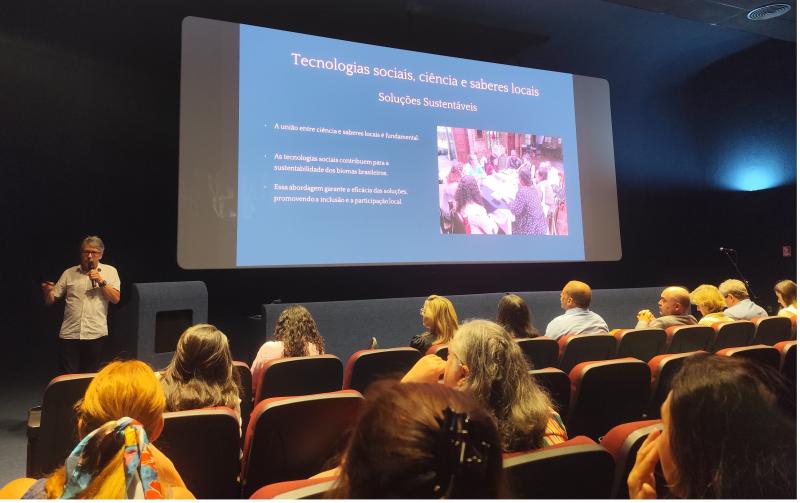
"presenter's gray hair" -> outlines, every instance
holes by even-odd
[[[89,244],[97,248],[102,252],[104,251],[104,244],[101,238],[95,235],[91,235],[84,238],[81,243],[81,249],[84,245]]]

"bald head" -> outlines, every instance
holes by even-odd
[[[690,307],[690,294],[686,288],[675,286],[670,286],[663,291],[659,300],[659,311],[662,316],[673,315],[679,315],[688,314]]]
[[[561,297],[562,301],[562,308],[567,309],[574,307],[579,307],[587,310],[591,301],[591,289],[589,285],[580,281],[572,280],[567,283],[563,288]]]

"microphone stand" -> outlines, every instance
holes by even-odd
[[[759,304],[758,298],[755,294],[751,287],[749,281],[745,277],[738,266],[737,261],[727,250],[723,249],[722,251],[731,263],[736,271],[739,277],[745,285],[748,292],[750,296],[754,303]],[[735,249],[732,255],[736,255]]]

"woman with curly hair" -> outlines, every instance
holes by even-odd
[[[325,353],[325,343],[310,312],[304,307],[300,305],[293,305],[283,310],[276,323],[273,340],[265,342],[258,351],[251,367],[253,378],[253,392],[256,393],[257,384],[261,381],[261,375],[266,364],[273,360],[286,357],[295,357],[321,355]]]
[[[482,198],[477,180],[472,176],[463,176],[456,190],[455,195],[456,208],[455,209],[455,217],[463,223],[464,233],[469,234],[497,234],[498,230],[498,225],[488,213],[482,203]]]
[[[233,362],[227,336],[211,324],[197,324],[184,331],[180,336],[173,359],[165,369],[160,372],[162,388],[166,397],[166,411],[170,412],[196,409],[213,406],[225,406],[233,409],[241,420],[239,389],[240,385],[238,373],[233,369]]]
[[[422,318],[422,322],[427,330],[425,333],[416,336],[410,341],[409,345],[424,353],[433,345],[449,343],[458,327],[458,319],[453,305],[451,301],[445,297],[436,295],[432,295],[427,298],[420,311]]]

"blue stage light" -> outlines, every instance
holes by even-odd
[[[790,169],[786,167],[785,155],[772,149],[756,148],[751,144],[746,147],[733,151],[722,160],[723,168],[719,170],[719,184],[726,189],[740,191],[758,191],[792,183],[796,180],[796,170],[794,165]]]

